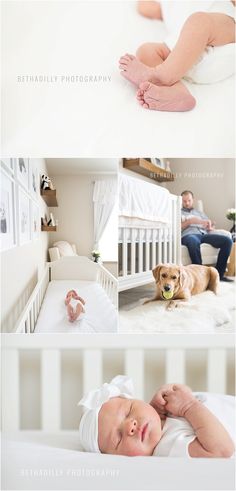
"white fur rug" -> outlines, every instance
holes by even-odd
[[[180,332],[197,333],[234,332],[235,294],[235,283],[220,283],[220,291],[218,296],[209,291],[193,296],[190,301],[183,303],[172,311],[166,310],[167,301],[157,301],[142,305],[144,298],[132,305],[128,311],[120,310],[119,315],[119,332],[151,333],[155,332],[176,333]]]

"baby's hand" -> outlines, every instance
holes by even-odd
[[[156,410],[162,419],[164,419],[168,412],[176,416],[184,416],[185,412],[195,399],[190,388],[188,386],[179,384],[166,384],[161,387],[157,392],[152,399],[150,403]]]
[[[190,388],[185,385],[175,384],[171,389],[166,391],[165,395],[162,395],[166,402],[165,409],[174,416],[184,417],[186,412],[196,401],[196,400]]]
[[[161,386],[150,402],[150,405],[157,411],[161,418],[161,419],[165,419],[168,411],[166,409],[166,401],[164,397],[167,391],[173,390],[173,388],[175,384],[168,384]]]

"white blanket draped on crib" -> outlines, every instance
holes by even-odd
[[[155,184],[151,184],[145,181],[124,175],[119,175],[119,216],[133,217],[145,220],[158,221],[164,223],[170,223],[171,202],[169,191]]]

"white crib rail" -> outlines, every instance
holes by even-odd
[[[118,304],[118,280],[106,269],[101,265],[97,263],[97,281],[102,287],[105,291],[107,295],[115,307],[117,308]]]
[[[152,274],[152,270],[158,263],[164,263],[181,264],[181,205],[182,201],[180,196],[170,195],[171,201],[171,219],[170,224],[157,227],[151,226],[147,228],[137,227],[133,228],[123,225],[119,227],[122,239],[120,245],[121,249],[119,271],[119,291],[121,291],[146,284],[153,280]],[[130,236],[129,240],[126,238]]]
[[[49,282],[49,269],[47,264],[42,276],[38,282],[31,295],[25,307],[16,324],[15,333],[31,333],[34,331],[36,323],[46,290]]]
[[[229,333],[224,335],[220,334],[198,337],[194,335],[180,334],[171,336],[165,335],[160,336],[146,335],[121,335],[107,334],[102,336],[98,334],[91,335],[65,334],[53,335],[49,334],[34,336],[2,335],[3,347],[3,404],[2,413],[4,430],[20,429],[20,381],[19,358],[21,350],[41,350],[41,411],[42,429],[49,431],[58,431],[61,427],[60,403],[61,399],[61,350],[80,350],[83,354],[83,372],[78,374],[83,384],[83,393],[104,383],[103,376],[103,351],[110,350],[118,350],[123,361],[123,373],[133,378],[137,398],[143,398],[144,394],[145,366],[145,353],[155,350],[158,356],[159,349],[165,351],[165,382],[173,382],[186,383],[186,370],[185,365],[186,353],[189,349],[207,351],[207,367],[205,377],[207,390],[211,392],[226,393],[227,371],[227,350],[233,347],[233,335]]]

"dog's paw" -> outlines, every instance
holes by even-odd
[[[177,302],[173,300],[169,301],[169,302],[167,306],[166,305],[166,310],[171,311],[176,310],[174,309],[178,307],[178,306]]]

